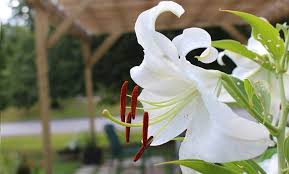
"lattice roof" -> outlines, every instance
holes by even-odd
[[[75,29],[88,34],[115,33],[128,32],[133,31],[136,18],[143,11],[156,5],[159,1],[157,0],[79,0],[59,0],[54,3],[48,0],[30,0],[31,4],[40,4],[43,9],[47,10],[51,18],[57,18],[57,20],[68,18],[71,16],[77,16],[74,21],[74,27]],[[176,0],[176,2],[182,5],[186,11],[180,19],[169,13],[163,14],[158,20],[157,25],[157,29],[177,29],[195,26],[201,27],[208,26],[216,26],[226,24],[239,24],[243,22],[236,17],[230,14],[224,12],[220,12],[219,9],[227,9],[238,10],[252,13],[253,14],[264,17],[271,21],[277,20],[284,16],[289,16],[289,0],[205,0]]]

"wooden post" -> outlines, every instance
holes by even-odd
[[[92,71],[92,67],[89,63],[90,57],[91,57],[91,53],[90,44],[87,42],[82,42],[82,47],[84,62],[84,67],[85,65],[84,71],[84,75],[86,91],[87,98],[88,104],[88,112],[90,129],[90,133],[92,138],[96,137],[95,136],[95,116],[94,107],[95,107],[93,99],[93,84]]]
[[[48,70],[47,59],[47,51],[46,47],[48,28],[48,17],[47,13],[40,9],[36,8],[35,11],[36,12],[35,17],[35,28],[36,50],[36,61],[37,71],[38,93],[38,100],[40,108],[40,114],[42,122],[42,128],[43,150],[43,155],[45,163],[44,166],[45,170],[45,174],[52,174],[52,155],[50,135],[49,116],[50,105],[49,92]]]
[[[95,111],[94,109],[95,105],[93,99],[93,85],[92,68],[94,64],[102,58],[102,57],[109,49],[121,35],[122,34],[117,33],[116,34],[112,34],[98,47],[92,55],[92,52],[90,46],[90,42],[84,41],[82,41],[82,49],[84,61],[84,67],[85,65],[84,71],[84,75],[86,91],[87,98],[88,104],[88,113],[90,125],[90,131],[91,137],[95,138]]]

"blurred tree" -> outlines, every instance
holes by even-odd
[[[58,108],[58,99],[68,97],[75,96],[79,94],[83,93],[83,67],[82,54],[80,50],[80,44],[78,40],[69,36],[65,36],[59,40],[55,46],[49,50],[49,54],[48,58],[49,64],[49,72],[50,90],[50,94],[52,98],[52,105]]]
[[[32,34],[30,30],[24,27],[6,25],[3,27],[4,36],[1,45],[1,60],[5,62],[0,69],[1,78],[0,85],[0,94],[5,99],[0,101],[4,102],[0,105],[4,106],[7,104],[14,105],[19,107],[21,106],[28,107],[33,104],[36,100],[35,70],[34,61],[34,45],[33,38]]]

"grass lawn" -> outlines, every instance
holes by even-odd
[[[56,119],[75,118],[84,117],[88,115],[87,112],[87,103],[85,99],[86,98],[81,99],[75,98],[72,98],[68,99],[60,100],[59,102],[61,106],[61,109],[51,110],[51,119]],[[39,120],[39,108],[38,104],[36,104],[29,109],[25,108],[20,108],[10,107],[1,112],[1,121],[4,122],[22,121],[33,120]],[[96,106],[95,110],[96,116],[101,116],[101,113],[103,109],[109,109],[114,115],[119,113],[119,104],[102,104],[104,103],[97,104],[96,102]]]
[[[21,163],[23,156],[22,157],[18,154],[14,152],[10,152],[4,151],[6,152],[1,153],[0,160],[0,164],[1,168],[0,173],[3,174],[16,174],[16,171],[18,167]],[[53,174],[73,174],[77,168],[78,169],[81,165],[81,161],[62,161],[56,157],[54,157],[53,164]],[[26,151],[25,156],[27,160],[25,164],[30,167],[32,174],[44,174],[44,171],[42,167],[42,161],[41,154],[40,152],[28,153]]]
[[[34,161],[34,164],[39,164],[42,159],[42,142],[41,136],[26,136],[22,137],[2,137],[0,147],[1,147],[0,156],[0,166],[4,166],[3,170],[8,174],[9,173],[13,174],[20,162],[20,158],[19,154],[25,155],[28,161]],[[54,134],[51,138],[54,153],[53,168],[54,174],[73,174],[77,168],[81,165],[81,161],[61,161],[56,153],[58,149],[59,150],[65,147],[71,140],[79,139],[79,143],[84,146],[85,142],[85,134]],[[101,148],[108,149],[109,143],[105,135],[106,134],[97,134],[96,139],[98,146],[103,147]],[[140,143],[141,136],[141,132],[136,132],[131,135],[131,143]],[[124,133],[118,133],[118,137],[123,145],[125,141]],[[43,174],[43,172],[39,172],[41,173],[36,174]],[[106,151],[103,152],[107,153]]]

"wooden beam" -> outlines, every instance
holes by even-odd
[[[112,46],[120,37],[122,35],[119,33],[113,33],[109,35],[105,40],[94,52],[89,61],[90,65],[93,65],[99,61],[103,56]]]
[[[42,10],[46,12],[46,13],[50,15],[48,16],[50,24],[54,25],[52,26],[57,26],[61,24],[62,22],[67,20],[68,16],[63,9],[62,9],[56,5],[51,3],[50,1],[45,0],[27,0],[28,4],[29,5],[34,8],[36,9],[37,8]],[[73,22],[70,27],[68,32],[74,36],[86,41],[90,41],[91,39],[90,35],[87,32],[84,28],[77,23],[73,21]]]
[[[223,24],[221,25],[223,29],[229,33],[233,38],[238,40],[239,41],[244,44],[248,42],[247,41],[248,39],[235,28],[233,24]]]
[[[92,66],[91,66],[88,64],[87,63],[91,56],[90,42],[82,42],[82,48],[84,61],[85,65],[84,72],[85,85],[86,89],[86,93],[88,104],[88,112],[89,120],[90,134],[93,139],[95,136],[95,114],[94,109],[93,92],[93,83],[92,70]]]
[[[52,47],[59,39],[64,33],[68,31],[68,30],[75,21],[79,16],[88,6],[91,1],[92,0],[84,0],[80,2],[80,4],[76,10],[71,16],[67,17],[67,19],[63,20],[62,23],[58,24],[60,25],[56,27],[56,31],[49,37],[48,42],[48,47]]]
[[[45,174],[52,174],[52,153],[51,146],[50,127],[49,123],[50,121],[49,117],[50,111],[49,85],[48,76],[48,69],[47,56],[46,41],[48,30],[48,17],[47,13],[42,10],[37,8],[35,16],[35,27],[36,49],[36,61],[37,71],[38,93],[38,100],[40,108],[40,112],[42,127],[43,150],[43,156],[45,163],[44,167],[45,169]]]

